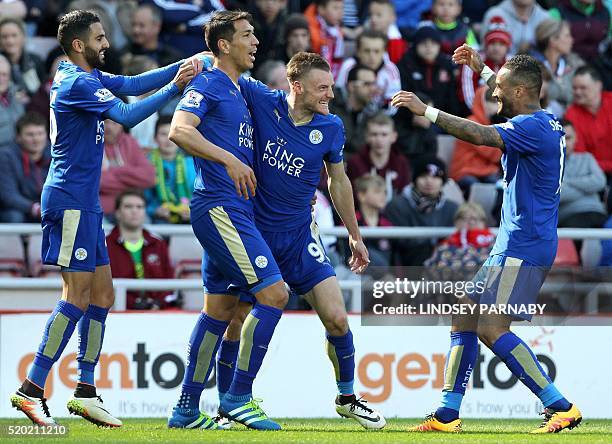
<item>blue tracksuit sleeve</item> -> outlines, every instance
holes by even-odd
[[[170,83],[152,95],[142,100],[131,104],[127,104],[123,102],[118,102],[104,113],[104,116],[113,120],[116,122],[128,127],[132,127],[139,123],[151,115],[160,108],[171,98],[176,95],[179,91],[178,87],[174,83]]]

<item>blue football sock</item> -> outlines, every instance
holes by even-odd
[[[108,315],[109,309],[90,304],[78,324],[79,342],[77,358],[78,376],[78,382],[87,384],[94,385],[94,369],[98,362],[103,341],[105,329],[105,321]]]
[[[355,358],[355,351],[352,332],[349,330],[344,336],[336,336],[326,335],[326,342],[327,354],[333,365],[338,389],[340,395],[354,395],[354,390],[353,386],[354,382]]]
[[[41,388],[44,388],[47,377],[53,364],[59,359],[75,329],[76,324],[83,315],[83,311],[76,306],[60,299],[48,320],[43,335],[42,341],[36,354],[32,365],[27,377],[30,381]]]
[[[210,375],[216,354],[224,334],[229,322],[225,321],[217,320],[204,313],[201,313],[191,335],[189,343],[188,361],[182,385],[182,392],[177,407],[188,409],[199,409],[199,402],[201,394]]]
[[[549,407],[558,410],[569,410],[570,404],[556,388],[547,374],[544,370],[528,345],[512,332],[508,332],[497,339],[492,348],[492,350],[507,366],[513,374],[535,394],[541,401],[545,407]]]
[[[451,332],[451,340],[450,349],[446,361],[444,383],[442,396],[441,407],[436,410],[435,414],[437,418],[444,422],[448,422],[457,419],[459,415],[460,406],[476,361],[478,348],[478,339],[476,333],[472,331],[463,331],[461,332]]]
[[[232,382],[239,349],[240,341],[230,341],[224,338],[219,348],[217,359],[217,385],[220,401],[227,392]]]
[[[282,315],[282,310],[271,306],[257,303],[247,317],[242,328],[240,345],[237,364],[233,380],[227,393],[235,396],[239,396],[251,394],[253,382],[261,366],[271,339],[275,328]]]

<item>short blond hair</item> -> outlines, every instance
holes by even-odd
[[[355,180],[355,189],[356,193],[365,193],[370,189],[375,187],[382,188],[386,188],[385,182],[383,178],[377,175],[373,174],[365,174]]]
[[[485,212],[483,208],[480,204],[473,202],[466,202],[461,205],[456,212],[454,218],[454,222],[465,217],[469,213],[474,213],[478,219],[486,223],[487,219]]]

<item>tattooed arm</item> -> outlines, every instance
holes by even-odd
[[[476,145],[484,145],[504,149],[504,143],[501,137],[495,128],[489,125],[482,125],[467,119],[462,118],[440,111],[435,123],[450,134],[460,139]],[[414,93],[401,91],[394,95],[391,104],[397,107],[406,107],[412,112],[417,115],[424,115],[427,107]]]

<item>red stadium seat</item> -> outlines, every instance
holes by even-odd
[[[557,253],[553,265],[556,266],[576,266],[580,265],[580,261],[574,242],[570,239],[559,239]]]

